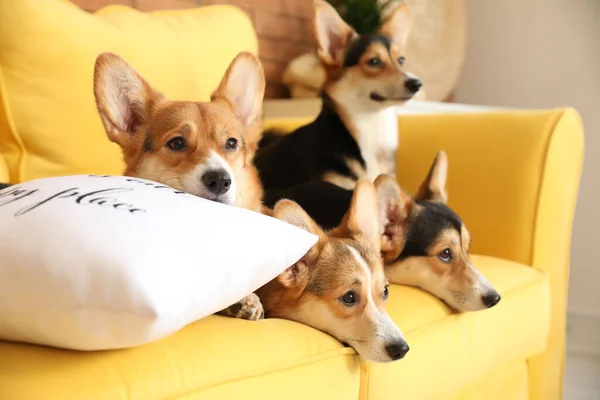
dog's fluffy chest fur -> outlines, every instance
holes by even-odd
[[[399,141],[397,118],[394,108],[390,107],[379,111],[366,113],[358,113],[349,117],[349,128],[358,144],[363,159],[365,164],[364,173],[372,182],[382,173],[395,175],[395,159]]]
[[[266,191],[289,188],[314,180],[325,180],[347,189],[353,189],[357,180],[363,176],[373,180],[382,173],[395,175],[395,157],[398,144],[398,130],[394,108],[358,113],[338,114],[332,104],[325,99],[322,111],[314,121],[287,135],[266,132],[260,143],[255,162],[259,170],[261,180]]]

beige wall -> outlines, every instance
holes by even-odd
[[[584,121],[586,144],[585,161],[572,242],[569,311],[600,315],[600,0],[468,0],[468,38],[467,59],[457,91],[457,101],[465,103],[539,108],[543,107],[572,106],[580,112]]]

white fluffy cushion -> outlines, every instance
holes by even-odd
[[[81,350],[94,350],[130,347],[163,338],[192,322],[229,306],[272,279],[303,256],[316,241],[315,236],[281,221],[249,211],[201,199],[153,182],[125,177],[78,175],[29,181],[0,191],[0,339],[27,342]]]

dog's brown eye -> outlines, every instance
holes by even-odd
[[[374,57],[367,60],[367,64],[370,66],[380,66],[382,62],[379,58],[375,57]]]
[[[452,254],[451,249],[447,248],[440,252],[438,256],[440,259],[442,261],[446,263],[450,262],[452,258]]]
[[[350,291],[346,293],[340,298],[341,302],[348,306],[350,306],[355,305],[358,301],[358,297],[354,291]]]
[[[226,143],[225,146],[226,149],[231,151],[235,151],[238,147],[238,140],[234,138],[229,138]]]
[[[186,145],[185,139],[182,137],[177,137],[172,139],[167,142],[167,147],[172,150],[178,151],[184,149]]]
[[[397,60],[398,62],[401,66],[404,65],[405,61],[405,57],[399,57]]]
[[[384,300],[386,300],[388,298],[389,294],[388,286],[387,284],[384,288],[383,295]]]

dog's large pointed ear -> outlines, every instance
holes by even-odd
[[[426,200],[446,204],[448,199],[446,189],[446,185],[448,169],[448,160],[445,152],[443,151],[438,152],[426,178],[421,184],[414,198],[416,200]]]
[[[229,66],[218,87],[211,96],[211,101],[225,101],[242,124],[247,127],[253,127],[262,116],[262,105],[265,89],[265,81],[264,72],[261,64],[257,57],[251,53],[247,52],[240,52],[233,60]]]
[[[342,18],[335,9],[335,8],[325,1],[321,0],[314,0],[314,33],[317,45],[317,55],[322,62],[329,66],[339,66],[343,64],[344,54],[345,49],[348,42],[356,33]]]
[[[315,265],[320,253],[327,238],[326,234],[323,231],[303,209],[300,205],[290,200],[284,199],[277,202],[273,210],[272,216],[309,232],[319,237],[318,241],[301,259],[278,276],[278,281],[284,286],[288,288],[294,287],[301,290],[307,285],[310,274],[310,269]]]
[[[408,227],[408,223],[414,203],[410,196],[403,191],[393,177],[389,175],[383,174],[378,176],[374,183],[378,201],[379,218],[381,229],[381,251],[385,262],[394,261],[400,254],[404,247]]]
[[[106,52],[99,55],[96,60],[94,72],[94,94],[98,111],[107,134],[110,140],[122,145],[135,136],[140,126],[147,121],[151,108],[162,96],[151,87],[126,61],[116,54]]]
[[[342,221],[339,227],[334,230],[335,236],[339,230],[342,236],[347,235],[369,241],[379,250],[380,244],[380,239],[381,231],[378,214],[378,205],[376,193],[373,183],[366,178],[362,178],[358,180],[354,190],[349,208]]]
[[[380,28],[379,33],[390,38],[393,44],[402,49],[405,48],[409,34],[412,28],[412,18],[410,9],[406,1],[404,1],[392,7],[394,8],[389,11],[386,19]]]

